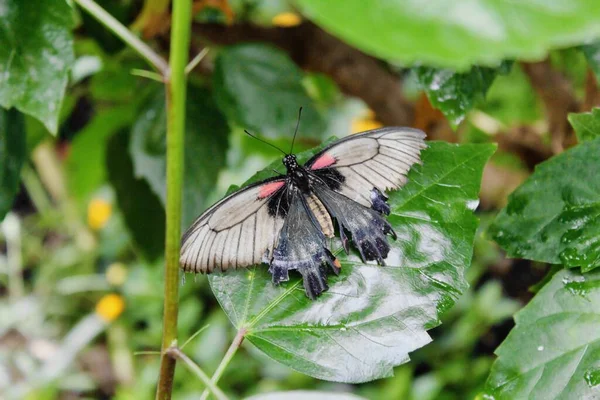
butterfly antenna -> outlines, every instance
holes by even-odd
[[[283,150],[273,144],[261,139],[247,131],[248,130],[244,130],[245,133],[251,137],[274,148],[278,150],[284,154],[284,155],[288,155]]]
[[[302,107],[300,107],[299,110],[297,123],[294,134],[291,147],[290,150],[290,154],[292,154],[293,149],[295,140],[299,125],[301,117],[302,111]]]

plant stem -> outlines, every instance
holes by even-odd
[[[39,177],[29,164],[24,164],[21,173],[21,178],[26,190],[38,212],[44,215],[52,208],[51,201]]]
[[[211,392],[218,400],[228,400],[227,396],[223,393],[221,389],[216,386],[201,368],[195,363],[184,353],[178,347],[173,347],[168,350],[169,355],[184,362],[190,371],[197,375],[200,380],[206,385],[207,390]]]
[[[247,331],[246,328],[242,327],[238,331],[230,346],[225,355],[221,361],[215,372],[211,378],[212,384],[216,385],[221,377],[224,371],[237,351],[241,345],[243,341],[245,335]],[[209,392],[206,388],[201,395],[200,400],[205,400],[208,398]]]
[[[161,75],[155,72],[141,69],[133,69],[129,72],[133,75],[153,80],[160,83],[165,83],[165,78]]]
[[[189,63],[186,67],[185,70],[186,75],[189,75],[192,71],[201,61],[206,55],[208,53],[209,49],[210,48],[206,47],[196,55]]]
[[[164,76],[168,75],[169,71],[169,66],[166,61],[149,46],[133,34],[122,24],[92,0],[73,0],[80,6],[133,49],[139,53],[144,58],[158,71]]]
[[[167,354],[167,350],[177,344],[177,323],[178,303],[180,236],[182,190],[183,184],[185,117],[186,103],[186,82],[185,67],[187,63],[190,38],[191,22],[191,0],[174,0],[173,5],[171,38],[170,47],[170,75],[166,77],[167,135],[167,155],[166,188],[167,192],[166,213],[165,275],[162,353],[159,380],[157,390],[156,399],[171,399],[171,394],[176,360]]]
[[[2,229],[6,243],[6,263],[8,271],[8,296],[9,300],[14,301],[23,296],[24,292],[24,284],[22,272],[22,258],[21,235],[21,222],[15,213],[9,212],[0,226]]]

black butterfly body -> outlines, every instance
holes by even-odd
[[[327,266],[337,275],[341,265],[328,248],[326,238],[334,236],[334,221],[336,222],[343,247],[348,252],[350,239],[364,261],[376,260],[382,266],[390,250],[386,235],[397,237],[385,217],[391,211],[384,191],[401,187],[406,181],[406,175],[413,164],[420,162],[420,151],[426,147],[423,132],[415,129],[390,127],[359,133],[334,142],[307,161],[304,166],[299,165],[294,155],[286,155],[282,160],[288,173],[246,187],[228,196],[210,208],[198,218],[183,236],[180,263],[186,272],[210,273],[215,270],[246,267],[263,262],[267,263],[275,284],[289,280],[289,270],[296,270],[301,274],[307,295],[313,300],[327,289]]]

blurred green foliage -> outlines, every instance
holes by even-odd
[[[363,377],[395,376],[358,384],[328,382],[301,374],[297,359],[352,365],[341,356],[343,346],[356,346],[358,336],[340,336],[339,346],[329,347],[325,362],[303,346],[321,347],[327,338],[302,330],[308,308],[316,306],[302,297],[266,311],[273,324],[293,315],[292,335],[284,346],[258,341],[259,331],[243,343],[218,384],[232,399],[275,391],[314,389],[379,399],[549,398],[594,397],[599,386],[597,333],[600,329],[597,271],[586,272],[599,266],[597,164],[600,128],[597,92],[600,4],[594,0],[416,2],[230,0],[196,3],[192,55],[208,44],[212,51],[189,76],[182,228],[234,185],[273,174],[270,163],[281,171],[279,152],[243,134],[246,128],[284,149],[289,149],[299,106],[305,107],[295,151],[307,151],[327,139],[387,123],[400,95],[413,116],[404,123],[425,129],[432,138],[461,142],[460,146],[435,142],[424,155],[424,165],[413,169],[409,186],[392,195],[394,228],[444,255],[438,260],[401,260],[393,271],[397,297],[381,297],[400,309],[412,301],[428,300],[413,307],[426,315],[392,362],[379,362],[394,353],[380,343],[371,347]],[[29,2],[6,0],[0,7],[0,160],[0,248],[0,393],[20,399],[87,398],[146,399],[154,396],[159,364],[158,349],[162,334],[165,173],[165,98],[161,84],[131,73],[147,67],[143,60],[104,26],[66,0]],[[183,350],[206,372],[215,371],[236,332],[227,318],[242,301],[264,312],[271,287],[265,267],[255,271],[206,277],[187,277],[180,287],[179,334],[181,344],[201,329]],[[318,60],[336,60],[333,65],[308,62],[320,29],[369,55],[369,64],[340,44],[341,58],[318,52]],[[136,29],[157,53],[168,54],[168,8]],[[149,0],[106,0],[97,2],[126,26],[131,26]],[[196,399],[205,389],[199,380],[179,365],[175,376],[174,399]],[[255,297],[241,290],[232,304],[225,305],[224,295],[251,274],[263,285]],[[495,141],[500,148],[483,171],[479,230],[471,209],[475,208],[482,169]],[[566,152],[549,147],[557,137],[552,118],[564,115]],[[394,340],[414,326],[385,325],[381,337]],[[436,284],[417,283],[418,263],[428,261],[427,274]],[[208,22],[220,24],[222,43],[201,31]],[[399,83],[372,94],[381,75]],[[344,262],[347,279],[358,270],[351,256]],[[544,80],[561,86],[541,86],[535,75],[543,66]],[[432,327],[428,346],[413,340]],[[528,178],[510,197],[492,185],[515,188]],[[530,297],[529,286],[537,283],[533,300],[510,320]],[[246,38],[235,29],[259,28]],[[374,85],[361,94],[357,89],[364,80]],[[414,223],[414,216],[428,215],[429,222]],[[434,180],[449,172],[452,182]],[[321,378],[336,378],[331,367]],[[408,241],[395,244],[398,248],[411,247]],[[298,351],[289,358],[282,349]],[[322,318],[341,316],[336,310]],[[443,236],[430,235],[443,228]]]

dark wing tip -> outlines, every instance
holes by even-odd
[[[327,282],[327,279],[324,272],[319,268],[311,268],[309,269],[305,269],[299,270],[303,277],[303,282],[306,294],[311,300],[315,300],[319,296],[325,291],[329,289]]]

